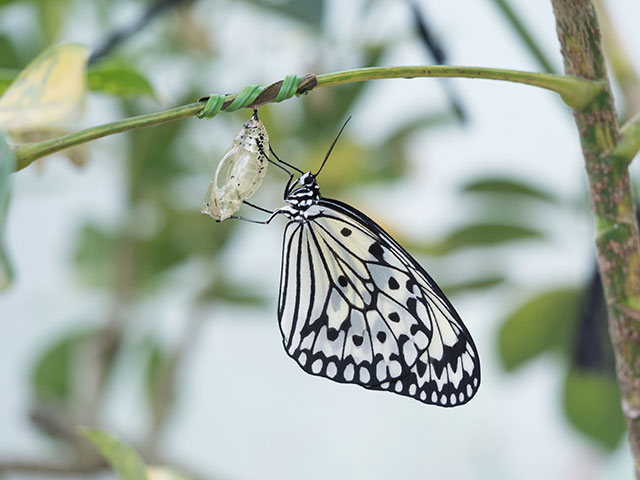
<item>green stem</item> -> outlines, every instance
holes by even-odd
[[[137,128],[151,126],[190,117],[202,110],[204,103],[198,102],[158,112],[137,116],[93,127],[74,133],[56,138],[36,143],[18,145],[15,152],[18,170],[24,168],[36,160],[43,157],[62,150],[84,143],[110,135],[127,131]]]
[[[541,87],[558,93],[566,104],[575,110],[580,110],[586,107],[602,90],[604,83],[599,81],[593,81],[567,76],[499,69],[474,67],[430,66],[408,66],[404,67],[388,67],[356,69],[317,76],[317,88],[378,79],[433,77],[450,77],[500,80],[526,84]],[[126,131],[136,128],[155,125],[194,116],[201,111],[205,104],[198,102],[154,113],[134,117],[90,128],[61,137],[37,143],[18,145],[16,149],[17,168],[22,169],[38,159],[67,148],[109,135]],[[228,101],[236,97],[235,93],[226,97]]]
[[[438,66],[406,66],[402,67],[376,67],[350,70],[317,76],[318,86],[331,86],[354,82],[378,79],[432,77],[468,78],[499,80],[525,84],[541,87],[558,93],[566,104],[574,110],[580,110],[586,107],[603,89],[604,83],[600,81],[592,81],[578,78],[572,76],[478,67]]]

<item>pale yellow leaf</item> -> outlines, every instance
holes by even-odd
[[[34,129],[59,124],[69,119],[81,102],[86,90],[86,68],[90,50],[86,47],[75,44],[63,44],[48,48],[26,66],[0,98],[0,127],[10,131]]]
[[[192,478],[182,473],[170,468],[161,466],[147,466],[146,471],[147,480],[190,480]]]

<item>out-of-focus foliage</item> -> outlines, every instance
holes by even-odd
[[[293,0],[289,0],[282,2],[274,2],[267,0],[247,0],[266,9],[279,13],[302,22],[306,25],[319,28],[323,17],[325,6],[324,1]]]
[[[618,386],[614,376],[600,373],[586,372],[578,370],[572,370],[567,375],[564,387],[564,407],[567,415],[574,426],[606,448],[612,450],[616,448],[625,432],[625,425],[620,406],[620,396]]]
[[[544,200],[551,202],[556,202],[551,194],[535,187],[522,182],[506,178],[485,178],[469,182],[464,186],[463,191],[467,193],[480,193],[485,192],[491,194],[508,194]]]
[[[12,277],[12,269],[4,247],[4,226],[6,219],[7,210],[9,203],[11,188],[11,181],[10,174],[15,170],[15,157],[8,144],[6,134],[0,130],[0,291],[4,290],[10,286]]]
[[[70,403],[74,386],[74,368],[77,368],[78,362],[77,356],[81,355],[80,351],[91,334],[83,332],[74,332],[53,343],[43,352],[34,367],[32,374],[32,383],[35,396],[41,401],[67,405]]]
[[[86,85],[86,66],[90,51],[84,46],[72,44],[63,44],[49,48],[29,63],[19,74],[0,98],[0,127],[10,131],[23,131],[58,125],[68,120],[73,112],[78,108],[84,96]]]
[[[565,411],[571,425],[606,449],[616,448],[624,433],[624,426],[619,406],[620,400],[614,373],[608,361],[613,352],[600,344],[610,340],[599,331],[607,322],[605,310],[597,307],[600,302],[594,301],[593,297],[602,296],[601,290],[589,287],[590,281],[583,285],[562,285],[538,293],[523,302],[507,315],[498,332],[497,343],[499,358],[506,371],[514,373],[542,355],[552,353],[565,365],[565,388],[563,392]],[[476,205],[487,207],[496,222],[502,213],[510,219],[531,207],[557,208],[562,202],[549,193],[524,182],[501,177],[488,177],[473,180],[462,186],[462,192],[477,199]],[[475,224],[460,227],[444,239],[437,249],[430,245],[420,250],[433,254],[454,252],[459,248],[477,248],[527,239],[545,240],[544,234],[530,227],[521,225],[512,230],[478,228]],[[588,363],[580,362],[578,351],[605,352]],[[497,282],[479,281],[480,285],[495,286],[501,277],[496,274]],[[496,201],[510,206],[508,210],[495,209]],[[523,220],[527,220],[527,215],[519,215]],[[585,322],[583,318],[590,318],[593,322]],[[586,345],[586,341],[597,343]]]
[[[518,241],[539,239],[543,237],[542,233],[532,228],[526,226],[507,224],[476,223],[462,226],[452,231],[444,238],[437,243],[416,245],[414,249],[424,254],[435,255],[445,255],[464,248],[499,245]]]
[[[112,61],[110,62],[103,62],[95,66],[91,66],[88,72],[88,85],[90,90],[95,91],[100,91],[114,95],[123,97],[149,95],[147,96],[154,96],[154,89],[146,77],[130,65],[124,62]]]
[[[101,92],[117,96],[127,97],[148,95],[153,97],[155,94],[153,87],[145,76],[131,65],[123,61],[107,61],[99,64],[90,66],[86,72],[88,89],[92,91]],[[0,94],[3,94],[20,73],[20,70],[11,68],[0,68]]]
[[[84,429],[82,433],[90,440],[100,453],[108,462],[112,468],[122,480],[146,480],[145,464],[139,454],[130,446],[112,436],[102,431],[94,429]]]
[[[190,480],[194,477],[192,477],[169,467],[153,465],[148,467],[138,452],[130,445],[112,435],[101,430],[85,428],[81,431],[85,437],[89,439],[94,446],[105,459],[111,468],[118,476],[122,480]]]
[[[528,361],[546,351],[558,348],[566,352],[571,332],[579,315],[582,299],[580,293],[571,289],[558,289],[544,292],[531,299],[510,314],[501,327],[498,339],[498,350],[502,363],[506,369],[511,371],[520,367]]]

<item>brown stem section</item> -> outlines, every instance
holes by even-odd
[[[640,479],[640,321],[640,247],[635,207],[626,164],[611,153],[619,136],[617,116],[608,80],[605,59],[602,51],[598,21],[591,0],[552,0],[566,73],[587,79],[606,81],[606,87],[585,110],[574,111],[574,117],[579,131],[588,178],[593,212],[595,217],[598,260],[608,305],[609,330],[615,353],[618,380],[622,397],[622,407],[635,460],[636,477]]]

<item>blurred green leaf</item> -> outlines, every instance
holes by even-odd
[[[173,122],[168,124],[156,126],[149,129],[137,129],[129,132],[130,148],[128,158],[126,163],[129,171],[129,202],[134,205],[141,200],[148,200],[154,202],[167,199],[168,195],[171,190],[170,186],[186,171],[186,167],[176,146],[177,141],[189,122]],[[135,115],[139,113],[136,109],[127,108],[127,116]],[[205,184],[202,195],[206,189]],[[126,101],[125,106],[130,104]]]
[[[6,290],[12,284],[13,280],[13,268],[10,259],[7,254],[3,244],[0,241],[0,291]]]
[[[518,196],[529,197],[550,202],[555,202],[556,200],[550,193],[521,182],[508,178],[488,177],[482,179],[471,181],[462,187],[462,191],[468,193],[504,194],[508,194]]]
[[[572,289],[559,289],[544,292],[531,299],[511,313],[501,326],[498,336],[498,351],[501,362],[505,369],[509,371],[515,370],[540,354],[557,346],[567,344],[570,334],[578,318],[581,304],[581,295],[579,291]]]
[[[227,303],[251,306],[263,306],[267,303],[267,299],[249,286],[242,284],[236,284],[230,283],[224,279],[215,278],[201,293],[197,299],[201,302],[218,301]]]
[[[88,85],[91,90],[96,91],[100,91],[118,96],[154,96],[154,90],[147,78],[131,66],[121,62],[105,62],[98,65],[92,66],[88,72]]]
[[[120,243],[116,234],[107,232],[94,225],[85,225],[78,235],[74,258],[76,266],[82,278],[82,280],[92,285],[100,287],[107,287],[112,285],[114,280],[114,273],[113,269],[117,267],[117,248]]]
[[[72,393],[73,381],[74,356],[79,345],[90,335],[86,332],[69,334],[51,344],[40,356],[32,371],[32,384],[35,396],[40,400],[51,401],[61,404],[67,404]]]
[[[5,35],[0,34],[0,69],[18,69],[21,65],[21,61],[13,43],[9,37]],[[18,71],[16,70],[15,73],[17,76]]]
[[[621,401],[618,387],[614,377],[605,375],[583,372],[575,370],[569,373],[566,380],[564,392],[564,405],[565,411],[572,425],[580,431],[597,442],[608,450],[614,450],[620,442],[625,432],[625,424],[621,410]]]
[[[463,282],[452,284],[442,286],[442,290],[448,295],[453,295],[467,291],[472,291],[489,288],[493,287],[502,283],[505,281],[505,277],[500,275],[492,275],[470,280]]]
[[[439,242],[431,244],[415,244],[410,247],[423,254],[436,255],[445,255],[460,249],[474,247],[493,246],[518,241],[537,239],[545,237],[542,232],[524,226],[501,224],[478,223],[464,226],[457,229],[452,232],[444,239]]]
[[[0,68],[0,95],[2,95],[10,85],[18,74],[19,74],[19,70],[12,69],[8,68]]]
[[[58,39],[58,34],[63,23],[67,18],[67,7],[69,3],[69,0],[36,0],[35,3],[37,7],[41,31],[45,38],[45,44],[50,45],[55,43]]]
[[[309,24],[315,27],[319,27],[324,15],[324,0],[289,0],[281,1],[259,0],[249,0],[250,2],[275,11],[289,17]]]
[[[147,469],[147,480],[192,480],[193,478],[181,472],[179,472],[172,468],[164,467],[153,466],[149,466]]]
[[[161,345],[154,339],[149,338],[145,342],[145,348],[147,351],[147,360],[144,375],[146,396],[150,406],[152,421],[155,425],[159,425],[163,423],[174,401],[175,392],[173,380],[173,371],[175,367],[175,363],[174,356],[168,354]]]
[[[89,439],[109,464],[122,480],[146,480],[145,464],[140,456],[131,446],[100,430],[94,429],[82,429],[83,435]]]
[[[159,285],[162,274],[195,256],[212,257],[225,245],[233,228],[232,222],[215,223],[197,211],[182,212],[165,207],[161,212],[148,213],[152,215],[162,215],[156,229],[143,236],[139,232],[140,225],[145,221],[133,218],[129,227],[111,232],[102,229],[92,225],[86,225],[80,233],[75,253],[76,267],[83,280],[92,285],[99,287],[114,287],[117,278],[118,287],[130,290],[151,290]],[[163,204],[157,204],[156,208],[160,208]]]
[[[0,130],[0,291],[7,289],[11,285],[12,279],[12,269],[4,247],[4,227],[10,198],[11,186],[11,181],[10,174],[15,170],[15,158],[13,153],[7,142],[7,137],[5,133]]]

